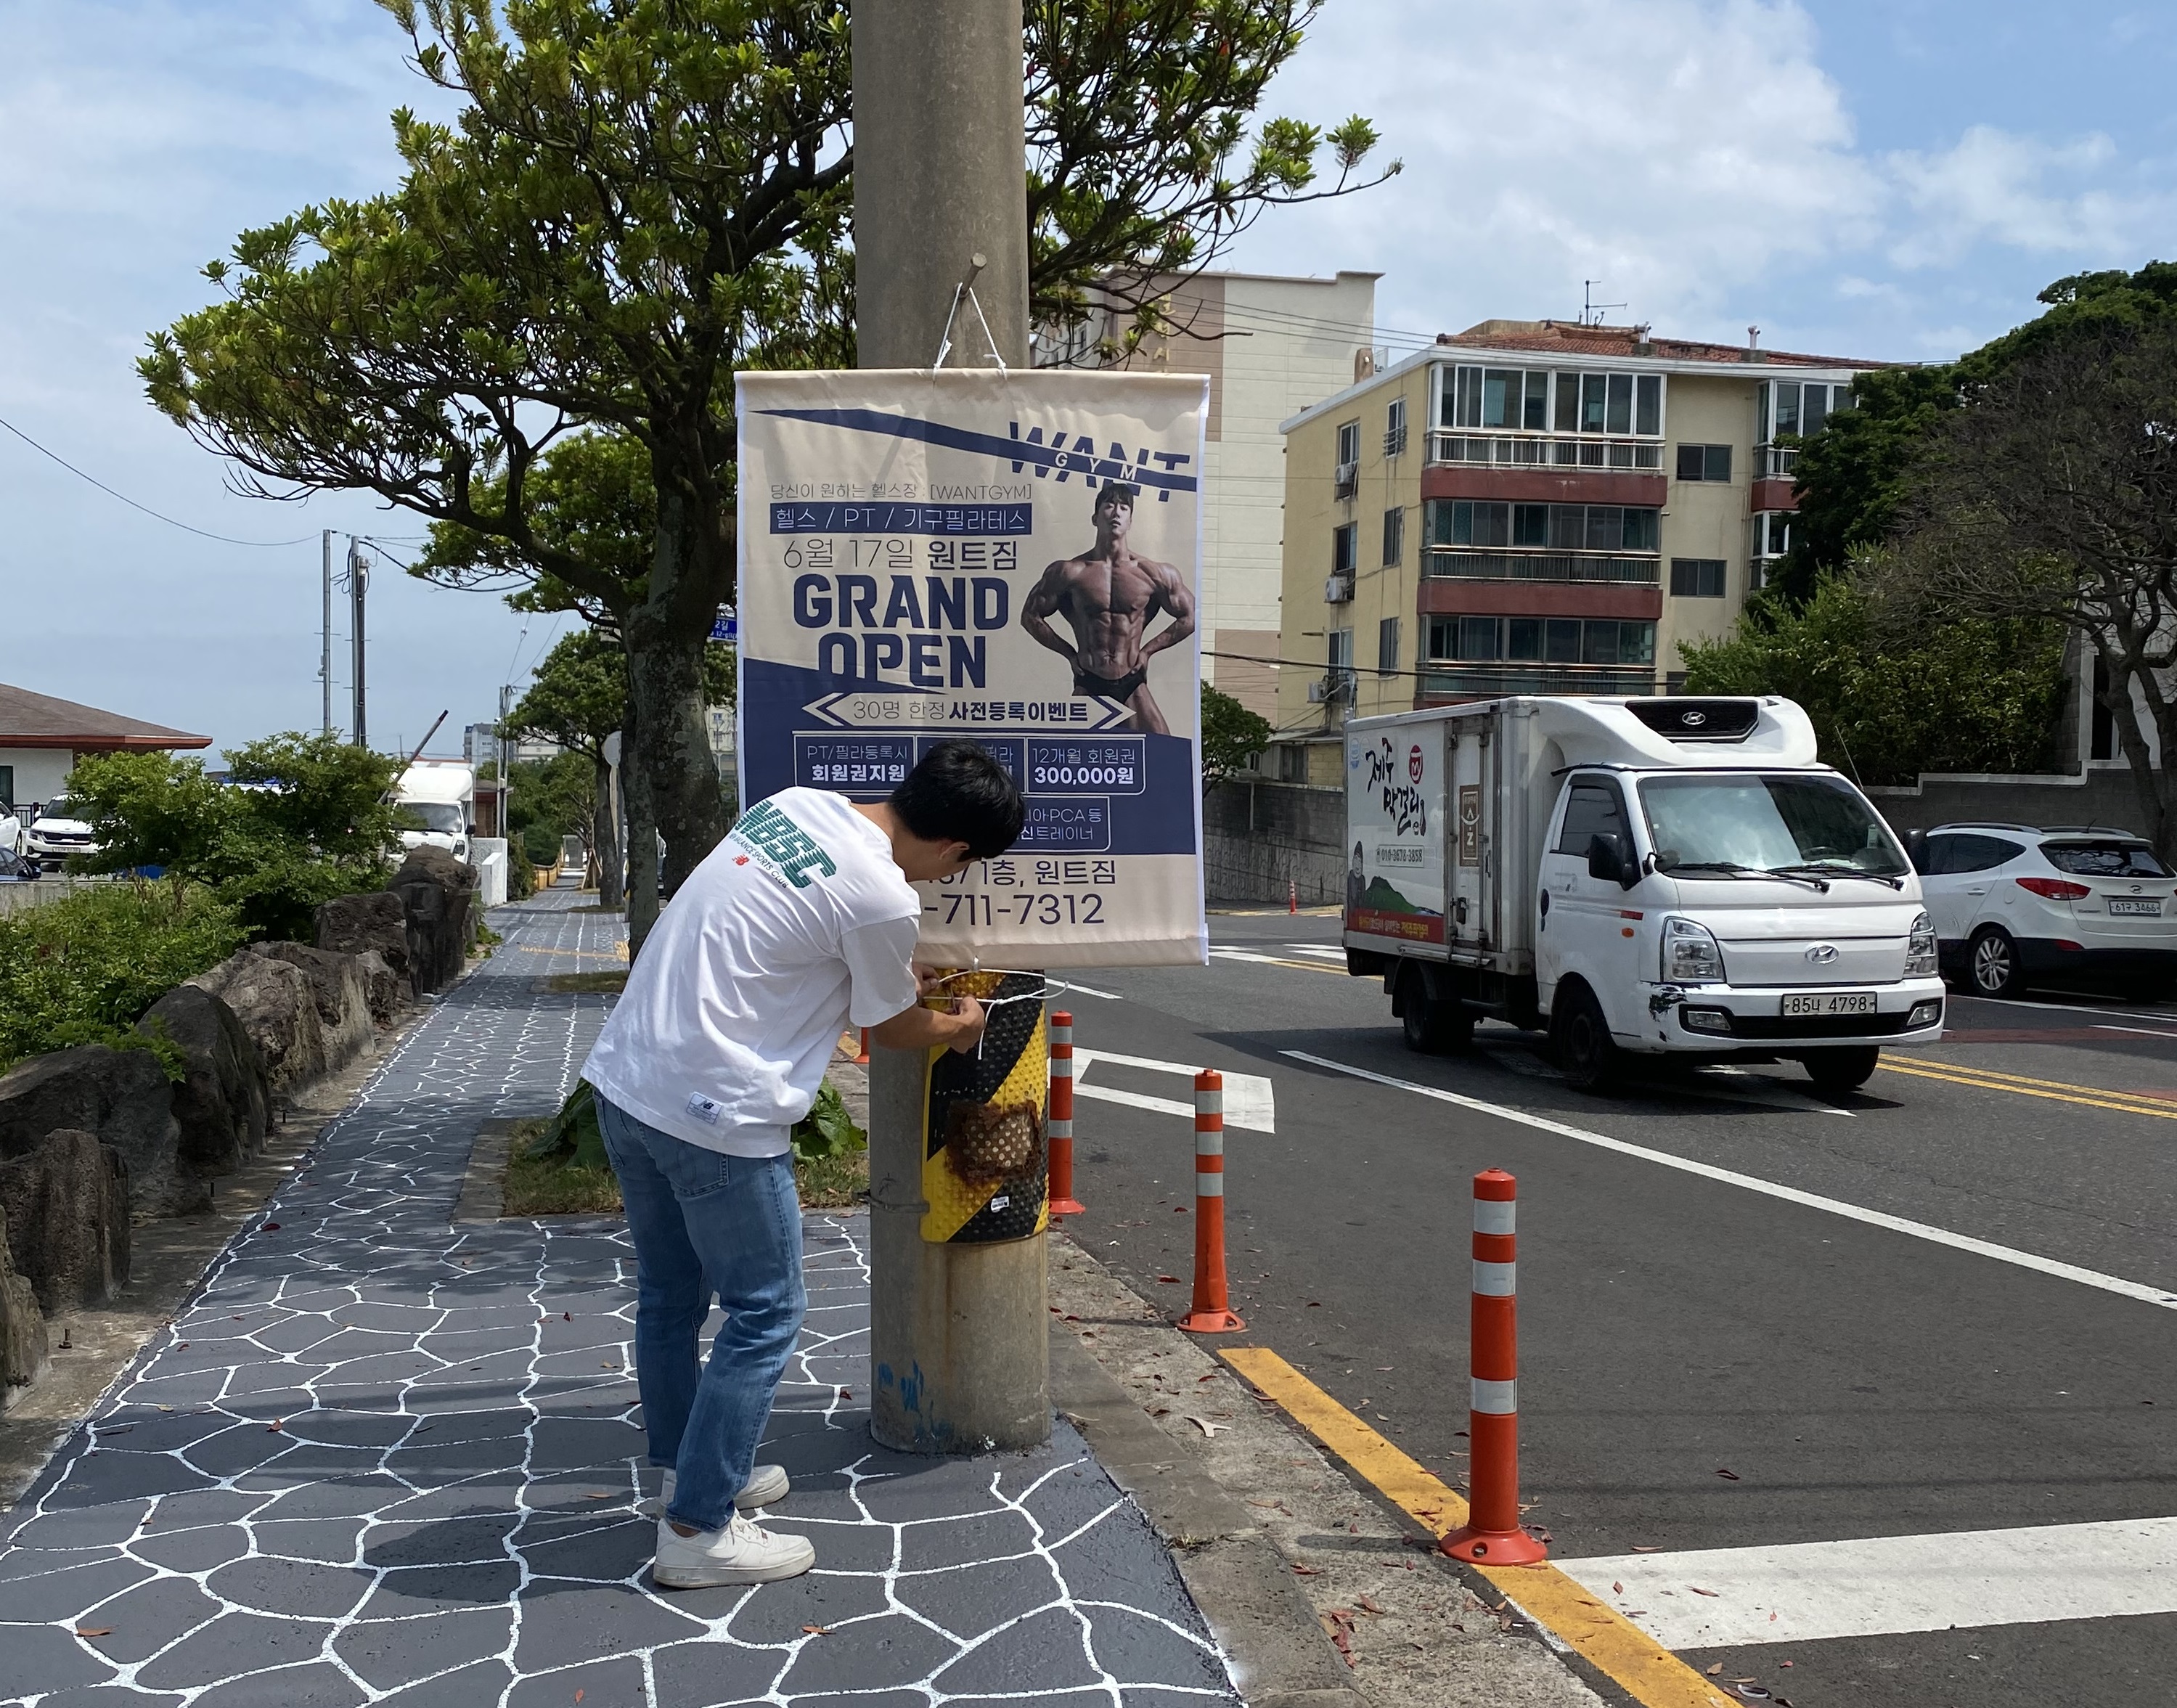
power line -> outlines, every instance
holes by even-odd
[[[220,535],[168,516],[126,495],[64,459],[1,417],[0,426],[35,450],[101,491],[145,515],[191,533],[216,542],[248,547],[286,547],[309,543],[314,536],[278,541],[254,541]]]

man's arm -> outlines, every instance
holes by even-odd
[[[1065,560],[1055,560],[1050,565],[1023,603],[1020,622],[1023,629],[1042,645],[1064,657],[1070,664],[1078,665],[1078,651],[1056,633],[1046,619],[1060,609],[1065,590]]]
[[[1138,656],[1143,661],[1187,639],[1194,633],[1196,609],[1193,594],[1173,565],[1143,560],[1149,567],[1156,587],[1155,600],[1174,619],[1165,630],[1145,641]]]
[[[955,997],[952,1012],[935,1010],[916,1004],[870,1029],[872,1039],[884,1047],[896,1049],[928,1048],[941,1045],[963,1054],[974,1049],[982,1036],[986,1018],[981,1005],[972,996]]]

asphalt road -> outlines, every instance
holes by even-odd
[[[1249,1326],[1230,1342],[1270,1346],[1439,1475],[1464,1473],[1470,1176],[1494,1165],[1519,1176],[1523,1486],[1560,1559],[1937,1536],[1932,1555],[1967,1554],[1970,1533],[2177,1516],[2177,1309],[2092,1280],[2177,1291],[2177,1012],[2054,995],[2033,1005],[1956,999],[1940,1045],[1892,1053],[1864,1092],[1824,1101],[1794,1064],[1675,1076],[1601,1098],[1555,1078],[1538,1039],[1488,1025],[1465,1058],[1408,1052],[1378,983],[1344,976],[1334,918],[1213,915],[1210,968],[1083,974],[1070,997],[1080,1048],[1267,1076],[1275,1095],[1274,1134],[1227,1128],[1232,1301]],[[2103,1616],[2138,1579],[2136,1559],[2100,1531],[2077,1533],[2086,1561],[2033,1575],[2031,1622],[1915,1630],[1908,1611],[1871,1634],[1680,1649],[1808,1708],[1880,1704],[2011,1708],[2081,1700],[2177,1700],[2177,1613]],[[1085,1073],[1077,1116],[1079,1195],[1089,1209],[1068,1230],[1143,1291],[1184,1307],[1192,1233],[1191,1133],[1176,1112],[1091,1097],[1088,1088],[1183,1103],[1187,1082],[1167,1071],[1100,1061]],[[1431,1087],[1816,1197],[1797,1203],[1427,1096]],[[2021,1263],[1824,1208],[1847,1205],[2021,1253]],[[1871,1629],[1884,1626],[1895,1584],[1835,1591]],[[1857,1554],[1819,1550],[1815,1583],[1855,1569]],[[1294,1060],[1291,1050],[1406,1083],[1395,1086]],[[2086,1280],[2025,1266],[2036,1258],[2077,1267]],[[2001,1563],[2020,1552],[1997,1538],[1977,1545]]]

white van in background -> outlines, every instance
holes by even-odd
[[[394,803],[402,814],[401,843],[405,849],[427,844],[443,849],[466,863],[471,857],[470,841],[474,831],[475,769],[463,761],[419,759],[409,766],[396,787]]]

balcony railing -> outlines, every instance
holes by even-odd
[[[1580,554],[1522,553],[1430,548],[1423,552],[1423,573],[1427,578],[1438,579],[1603,583],[1653,587],[1660,584],[1661,558]]]
[[[1658,680],[1651,667],[1556,666],[1525,664],[1439,664],[1430,660],[1420,677],[1420,694],[1424,697],[1491,697],[1518,694],[1645,696],[1659,692]]]
[[[1789,477],[1794,474],[1799,455],[1799,447],[1765,445],[1755,447],[1756,478]]]
[[[1429,460],[1431,463],[1634,471],[1661,471],[1663,446],[1661,442],[1582,436],[1486,434],[1433,429],[1429,435]]]

